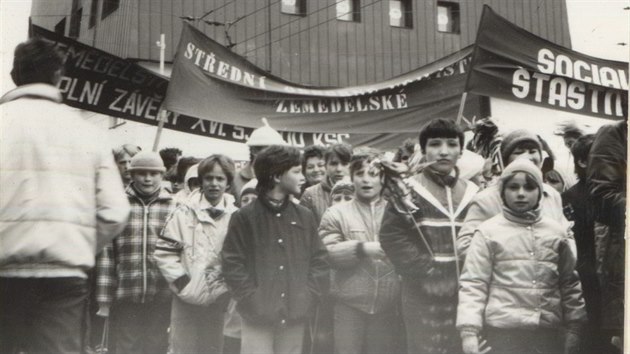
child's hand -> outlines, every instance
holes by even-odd
[[[463,338],[462,342],[463,350],[465,354],[485,354],[489,352],[492,348],[487,345],[487,340],[482,339],[480,344],[477,336],[469,336]]]
[[[366,255],[373,259],[384,259],[386,256],[384,252],[381,247],[379,242],[364,242],[363,244],[363,248]]]
[[[479,346],[478,337],[475,335],[470,335],[472,336],[467,336],[462,339],[462,344],[463,350],[465,354],[478,354],[479,352]]]

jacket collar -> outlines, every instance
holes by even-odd
[[[62,103],[62,96],[60,90],[56,87],[48,84],[40,83],[36,83],[34,84],[29,84],[20,86],[6,93],[0,100],[0,104],[16,100],[22,98],[29,98],[44,99],[59,103]]]
[[[284,200],[281,205],[277,206],[270,202],[268,197],[264,195],[260,195],[256,201],[262,203],[266,209],[268,209],[273,212],[280,212],[284,210],[288,206],[291,201],[291,199],[288,195]]]
[[[205,222],[213,223],[216,221],[211,218],[208,212],[208,209],[213,207],[199,190],[194,190],[191,196],[188,200],[187,205],[193,210],[197,217],[200,221]],[[221,209],[224,211],[223,215],[230,215],[237,210],[237,209],[228,197],[225,193],[221,202],[214,208]]]
[[[163,187],[160,187],[160,191],[157,197],[151,202],[160,201],[167,201],[172,199],[172,195]],[[126,191],[127,195],[137,198],[138,200],[142,200],[142,198],[137,194],[131,183],[127,186]]]

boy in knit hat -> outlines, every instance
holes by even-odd
[[[230,221],[222,252],[223,276],[237,304],[237,309],[242,318],[242,353],[301,353],[306,322],[319,298],[327,292],[329,275],[326,250],[317,234],[317,227],[311,211],[291,201],[291,195],[299,193],[304,178],[301,172],[300,151],[295,147],[273,145],[260,152],[253,164],[258,181],[257,188],[259,195],[257,200],[235,212]]]
[[[98,315],[105,317],[111,316],[110,324],[112,332],[110,347],[112,353],[165,353],[167,349],[167,329],[170,322],[171,300],[170,291],[154,260],[153,255],[158,237],[168,217],[175,207],[175,203],[171,195],[160,186],[166,169],[158,153],[141,151],[131,159],[130,171],[132,180],[126,191],[131,208],[129,223],[122,233],[101,253],[97,260],[97,301],[99,305]]]
[[[570,354],[577,353],[580,332],[586,318],[579,277],[575,271],[576,257],[571,248],[571,239],[563,225],[545,215],[541,209],[545,207],[541,202],[543,191],[542,174],[538,167],[526,159],[517,159],[503,171],[499,185],[503,210],[500,214],[482,223],[477,229],[468,253],[460,284],[457,328],[461,331],[464,354],[476,354],[480,352],[479,333],[484,330],[491,352],[502,353],[529,353]],[[567,331],[563,343],[563,330]]]
[[[499,186],[494,185],[487,188],[476,195],[472,201],[462,227],[458,234],[457,241],[458,252],[465,253],[471,241],[476,227],[484,221],[500,213],[502,208]],[[527,130],[516,130],[505,136],[501,144],[500,152],[503,166],[506,167],[515,160],[521,158],[525,158],[531,161],[535,166],[542,167],[542,154],[543,148],[537,135]],[[562,202],[560,194],[551,186],[544,184],[543,189],[541,202],[543,206],[543,213],[560,223],[568,230],[570,226],[564,215],[562,209]]]

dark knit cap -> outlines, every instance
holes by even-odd
[[[519,129],[513,131],[504,137],[501,143],[501,157],[504,165],[507,165],[509,156],[511,155],[518,146],[524,142],[529,142],[533,143],[537,147],[540,152],[542,157],[542,147],[541,143],[536,134],[524,129]]]

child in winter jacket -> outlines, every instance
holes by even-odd
[[[231,215],[236,209],[231,199],[226,198],[226,192],[232,183],[235,169],[232,160],[222,155],[212,155],[201,162],[198,167],[201,188],[192,192],[186,201],[177,208],[169,218],[157,243],[154,257],[160,270],[176,296],[173,299],[171,317],[171,345],[173,353],[222,353],[223,335],[224,315],[229,299],[226,286],[222,278],[220,266],[220,254]]]
[[[502,174],[500,184],[503,212],[481,224],[476,231],[471,244],[460,281],[457,327],[461,335],[464,353],[468,354],[480,352],[479,335],[484,332],[488,343],[495,353],[564,353],[575,353],[578,347],[578,335],[586,317],[580,282],[575,270],[576,260],[575,254],[570,250],[568,232],[560,223],[541,213],[540,202],[543,190],[542,172],[528,159],[519,159],[509,164]],[[566,336],[562,336],[561,329],[566,329]]]
[[[328,290],[329,271],[326,250],[318,235],[314,216],[309,210],[291,201],[291,194],[298,195],[304,178],[301,172],[300,153],[296,147],[272,145],[260,152],[253,165],[258,182],[256,189],[259,193],[257,200],[235,212],[231,217],[221,255],[224,279],[237,303],[237,310],[242,317],[242,353],[301,353],[306,321],[318,301]]]

